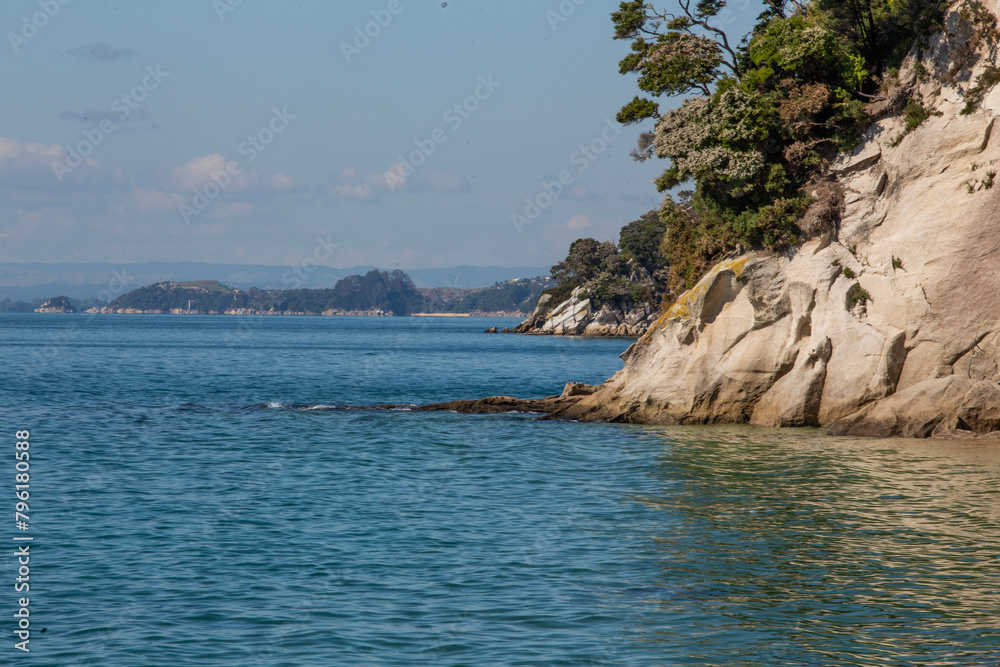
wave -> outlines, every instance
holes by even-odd
[[[323,403],[287,403],[280,401],[272,401],[265,403],[211,404],[189,402],[177,405],[170,409],[185,412],[209,412],[230,414],[277,410],[303,412],[370,411],[384,411],[407,412],[414,410],[420,406],[414,403],[402,404],[354,405],[342,405]]]
[[[416,404],[389,404],[366,406],[340,405],[319,403],[313,404],[287,404],[276,401],[258,406],[263,409],[277,409],[297,411],[316,412],[347,411],[411,411],[419,406]]]

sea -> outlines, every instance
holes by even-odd
[[[511,319],[0,314],[2,559],[0,569],[0,664],[41,666],[388,666],[1000,666],[1000,443],[977,441],[877,440],[827,437],[822,430],[776,430],[745,427],[653,427],[547,421],[525,414],[473,415],[413,412],[416,404],[503,394],[529,398],[557,394],[567,381],[599,383],[619,369],[628,340],[483,334],[486,327],[515,325]],[[25,474],[30,498],[17,508],[16,474]]]

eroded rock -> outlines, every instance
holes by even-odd
[[[625,368],[591,393],[554,398],[537,407],[558,418],[658,424],[752,423],[767,426],[829,426],[831,434],[918,437],[994,437],[1000,429],[1000,190],[988,174],[1000,172],[1000,141],[995,140],[1000,103],[1000,86],[985,97],[981,110],[964,115],[966,88],[994,61],[988,47],[960,17],[960,3],[952,3],[943,31],[930,38],[922,60],[933,81],[918,78],[912,53],[899,73],[900,86],[857,148],[833,162],[821,203],[803,220],[809,240],[786,254],[752,253],[723,261],[671,307],[623,354]],[[542,329],[579,333],[616,324],[609,313],[592,313],[588,301],[576,298],[549,311]],[[905,136],[899,101],[915,95],[937,113]],[[984,5],[997,14],[999,2],[990,0]]]

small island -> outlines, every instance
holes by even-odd
[[[76,313],[76,309],[71,304],[67,296],[58,296],[48,300],[34,311],[38,313],[52,313],[71,314]]]

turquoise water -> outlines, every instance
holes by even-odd
[[[31,430],[31,654],[15,653],[12,615],[0,629],[2,664],[152,666],[659,665],[1000,665],[1000,444],[831,439],[816,431],[776,431],[745,428],[660,428],[545,422],[521,415],[473,416],[340,409],[347,405],[421,403],[502,393],[528,397],[557,393],[566,380],[599,382],[619,368],[626,341],[483,335],[481,329],[509,320],[1,315],[0,324],[6,486],[13,486],[14,430]],[[16,610],[14,558],[3,559],[0,607]],[[16,532],[12,518],[2,532],[9,545]]]

